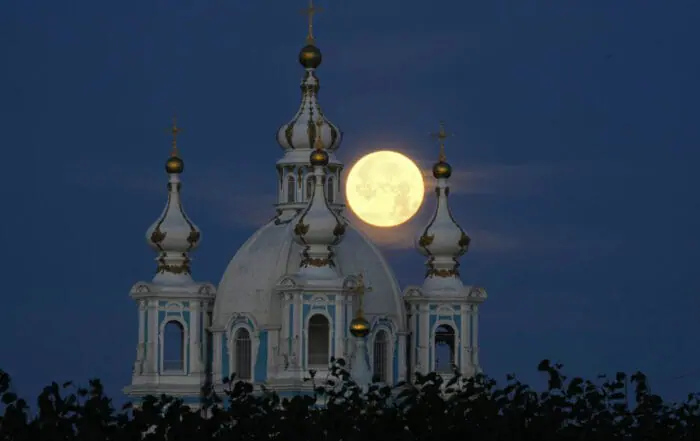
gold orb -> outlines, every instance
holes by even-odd
[[[179,174],[183,172],[184,168],[184,164],[183,160],[176,156],[171,156],[166,162],[165,168],[167,173],[172,174]]]
[[[299,61],[304,68],[311,69],[315,69],[320,65],[322,60],[322,56],[320,50],[316,46],[309,44],[304,47],[300,52],[299,57]]]
[[[320,149],[316,149],[311,153],[310,157],[310,161],[311,165],[316,166],[326,166],[329,161],[329,154],[325,151]]]
[[[353,336],[358,337],[366,337],[370,332],[370,326],[368,321],[362,317],[356,317],[351,321],[350,326],[350,332]]]
[[[452,172],[451,166],[448,163],[440,161],[433,166],[433,174],[435,178],[440,179],[446,179],[450,177]]]

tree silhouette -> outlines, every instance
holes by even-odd
[[[225,392],[219,397],[209,382],[202,390],[201,409],[192,409],[180,400],[166,396],[148,396],[136,407],[129,404],[117,412],[98,380],[90,380],[88,388],[77,388],[70,383],[50,383],[38,397],[36,410],[12,392],[9,375],[0,370],[0,392],[2,411],[0,415],[0,441],[78,440],[82,441],[265,440],[351,441],[474,440],[585,440],[589,441],[628,440],[700,440],[700,396],[691,393],[683,403],[668,403],[650,392],[646,376],[640,372],[629,376],[619,372],[614,377],[600,376],[594,381],[564,376],[561,365],[542,360],[538,368],[548,379],[547,389],[538,393],[509,374],[503,387],[484,375],[463,379],[456,370],[447,382],[439,374],[415,375],[414,381],[391,387],[377,382],[362,388],[351,380],[344,359],[331,360],[330,374],[322,380],[311,370],[307,380],[314,386],[312,395],[281,399],[275,392],[240,381],[233,375],[225,381]]]

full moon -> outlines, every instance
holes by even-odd
[[[402,224],[416,214],[423,200],[425,188],[422,173],[416,164],[410,159],[404,155],[393,151],[377,151],[364,156],[352,166],[347,178],[345,191],[348,204],[352,211],[363,221],[371,225],[379,227],[390,227]]]

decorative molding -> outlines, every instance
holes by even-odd
[[[147,293],[152,292],[147,284],[139,284],[133,288],[133,291],[137,293]]]

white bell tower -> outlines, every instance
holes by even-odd
[[[184,169],[184,163],[179,156],[176,139],[179,130],[174,121],[172,129],[173,137],[171,155],[165,166],[168,177],[168,199],[162,214],[148,230],[146,236],[148,243],[157,253],[157,264],[156,273],[152,281],[135,283],[130,294],[138,306],[138,343],[131,384],[124,389],[124,393],[137,400],[147,395],[168,394],[182,399],[189,405],[195,406],[199,404],[201,388],[208,380],[211,349],[208,345],[207,335],[215,292],[214,286],[206,282],[195,282],[191,275],[191,261],[189,253],[199,245],[202,233],[185,214],[181,201],[181,186],[180,175]]]
[[[417,248],[427,259],[427,270],[423,285],[419,287],[408,287],[404,294],[407,305],[411,335],[409,355],[411,373],[418,371],[424,374],[435,371],[448,378],[456,368],[463,376],[471,376],[480,371],[478,355],[478,307],[487,297],[485,290],[464,285],[460,279],[458,259],[467,251],[470,241],[469,237],[453,218],[448,204],[449,188],[448,182],[452,170],[445,157],[444,142],[447,135],[442,124],[439,133],[435,134],[440,143],[439,161],[433,166],[433,174],[436,180],[436,209],[434,215],[417,240]]]

